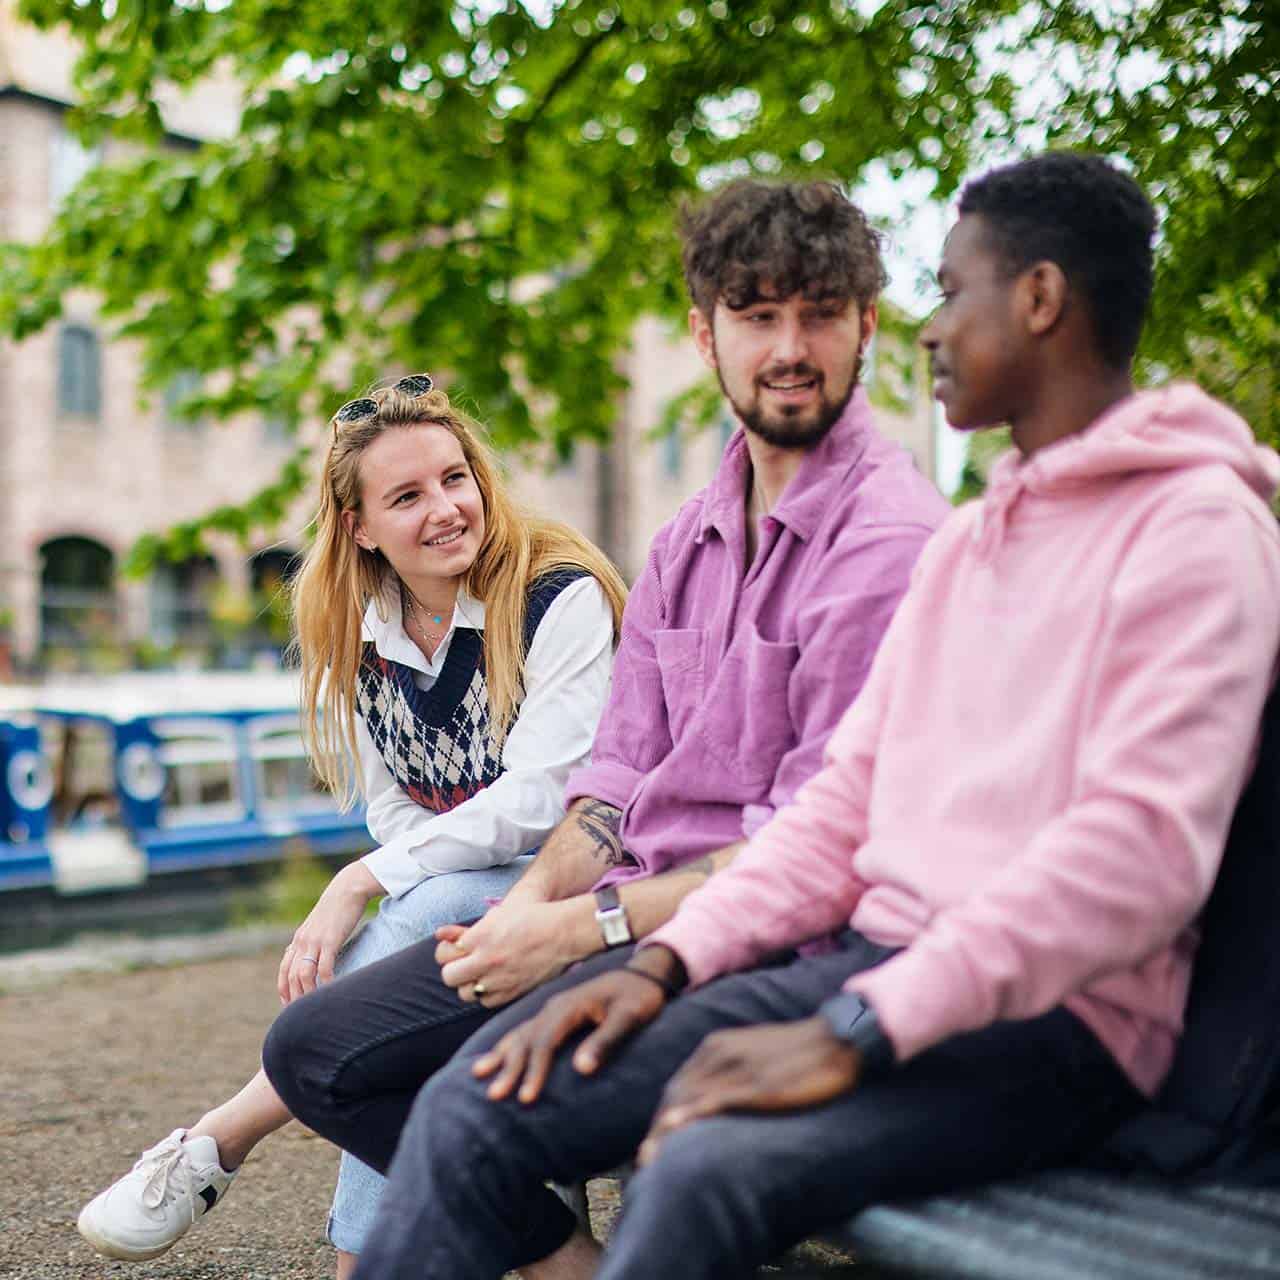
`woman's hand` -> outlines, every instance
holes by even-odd
[[[311,911],[295,932],[292,942],[286,947],[278,972],[278,990],[282,1004],[286,1004],[332,978],[334,965],[338,952],[358,924],[369,901],[385,893],[385,889],[362,862],[356,861],[343,868],[332,879]]]

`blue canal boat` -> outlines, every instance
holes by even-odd
[[[333,799],[318,788],[306,760],[299,731],[297,679],[290,672],[135,676],[27,690],[5,690],[0,699],[0,747],[4,769],[0,890],[45,887],[67,894],[136,886],[158,875],[275,860],[291,852],[325,855],[364,852],[370,845],[361,808],[342,814]]]

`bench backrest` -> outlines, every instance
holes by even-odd
[[[1213,1173],[1248,1177],[1258,1181],[1280,1180],[1280,1129],[1269,1126],[1280,1105],[1280,693],[1272,695],[1264,712],[1259,753],[1254,773],[1236,810],[1218,877],[1202,918],[1202,939],[1196,958],[1183,1035],[1169,1078],[1154,1105],[1114,1136],[1109,1150],[1125,1164],[1169,1174]]]

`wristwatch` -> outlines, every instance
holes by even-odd
[[[822,1003],[818,1011],[832,1032],[838,1039],[857,1048],[861,1054],[864,1074],[880,1073],[896,1064],[896,1059],[892,1043],[881,1027],[875,1011],[854,992],[842,992]]]
[[[626,910],[620,899],[618,889],[612,885],[595,892],[596,905],[595,918],[599,926],[606,948],[617,947],[631,942],[633,937]]]

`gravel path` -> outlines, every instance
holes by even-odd
[[[82,1203],[128,1168],[141,1150],[239,1087],[255,1069],[263,1031],[278,1008],[274,987],[276,948],[243,955],[131,972],[66,974],[54,985],[0,993],[0,1149],[5,1157],[0,1185],[0,1277],[4,1280],[278,1280],[330,1280],[334,1257],[323,1237],[324,1217],[337,1165],[336,1151],[294,1122],[257,1149],[224,1205],[165,1256],[147,1263],[112,1263],[97,1256],[76,1234],[73,1223]],[[869,1272],[811,1250],[773,1275],[869,1278]],[[617,1204],[609,1184],[595,1184],[592,1197],[598,1231],[606,1231]]]

